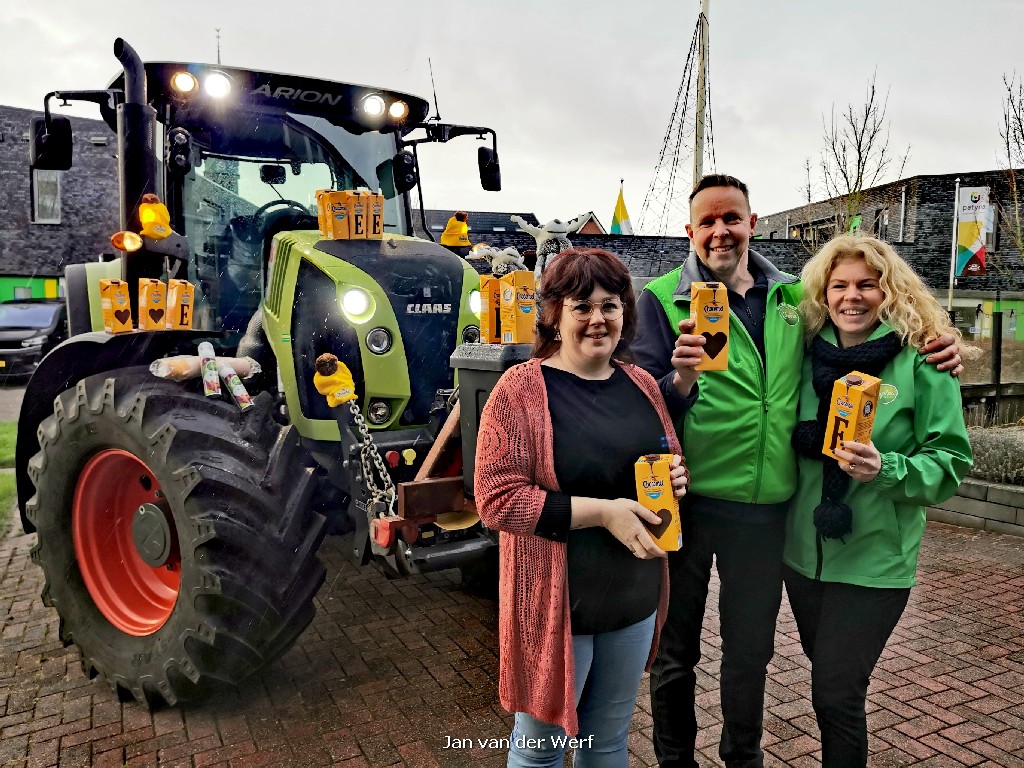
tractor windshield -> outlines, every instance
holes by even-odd
[[[192,252],[189,275],[201,294],[197,303],[197,321],[240,334],[259,305],[270,241],[280,231],[317,228],[315,192],[322,189],[387,189],[389,181],[378,178],[377,168],[396,152],[395,135],[371,131],[355,134],[319,116],[279,113],[247,113],[244,119],[223,115],[216,125],[188,126],[193,141],[191,170],[182,179],[182,208],[185,231]],[[385,201],[385,233],[407,234],[404,199],[392,193]]]

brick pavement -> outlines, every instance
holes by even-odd
[[[504,754],[488,749],[443,749],[446,738],[501,738],[509,731],[509,718],[496,703],[495,604],[463,592],[456,571],[390,583],[370,569],[357,570],[342,560],[337,541],[328,540],[323,553],[329,569],[316,618],[294,649],[262,676],[242,688],[187,706],[150,712],[134,703],[122,703],[101,683],[84,679],[74,649],[64,649],[56,638],[57,618],[40,600],[41,573],[28,559],[32,538],[16,530],[0,544],[0,762],[3,768],[95,766],[174,766],[236,768],[255,766],[503,766]],[[1024,539],[929,523],[923,547],[919,586],[877,669],[869,694],[872,766],[1024,766]],[[788,606],[784,605],[768,687],[765,745],[769,766],[818,766],[817,733],[809,699],[809,675]],[[720,722],[717,687],[720,643],[716,635],[717,616],[710,613],[705,628],[706,655],[699,672],[700,746],[706,765],[716,765]],[[632,725],[630,766],[652,765],[650,701],[644,692]]]

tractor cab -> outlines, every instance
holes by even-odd
[[[49,98],[96,101],[105,120],[119,135],[119,150],[134,158],[122,196],[133,193],[130,178],[148,164],[151,178],[138,178],[134,186],[154,192],[168,205],[173,229],[188,245],[173,255],[170,271],[196,285],[195,327],[221,330],[225,348],[236,344],[262,300],[272,239],[279,232],[317,229],[316,193],[328,189],[364,189],[384,194],[384,233],[409,237],[413,230],[407,192],[419,183],[415,146],[427,142],[443,142],[460,135],[491,136],[491,146],[478,149],[483,188],[501,188],[494,133],[490,129],[425,122],[430,105],[419,97],[385,89],[284,74],[182,62],[148,62],[141,65],[142,99],[151,110],[152,142],[140,150],[118,122],[118,111],[133,105],[122,73],[103,91],[60,91],[47,96],[45,117],[37,119],[33,132],[33,166],[66,170],[70,165],[70,127],[66,119],[49,113]],[[131,199],[122,201],[122,218],[131,216]]]

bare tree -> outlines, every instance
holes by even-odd
[[[850,104],[840,113],[833,107],[829,122],[823,117],[823,147],[819,168],[822,188],[826,198],[831,202],[831,224],[827,228],[836,233],[847,231],[855,217],[861,213],[865,190],[882,183],[892,170],[896,169],[895,179],[901,178],[910,154],[910,144],[901,155],[896,155],[890,146],[889,122],[886,118],[888,94],[881,98],[876,85],[876,76],[872,75],[863,102],[857,105]],[[808,162],[808,193],[811,188]]]
[[[999,220],[1004,232],[1010,237],[1018,253],[1024,258],[1024,229],[1022,222],[1021,185],[1024,181],[1018,177],[1018,172],[1024,165],[1024,82],[1018,80],[1016,74],[1009,77],[1004,74],[1003,79],[1005,90],[1003,104],[1003,119],[1000,131],[1002,160],[1006,165],[1009,200],[998,204]]]

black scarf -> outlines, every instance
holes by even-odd
[[[812,377],[813,388],[818,400],[816,420],[798,422],[791,441],[799,454],[810,459],[824,462],[821,501],[814,510],[813,519],[818,534],[823,538],[842,538],[852,531],[852,511],[842,500],[848,487],[849,477],[840,467],[839,462],[822,454],[833,384],[836,380],[854,371],[878,377],[885,365],[897,355],[903,347],[903,343],[893,331],[881,337],[847,348],[832,345],[819,335],[813,339],[811,347]]]

